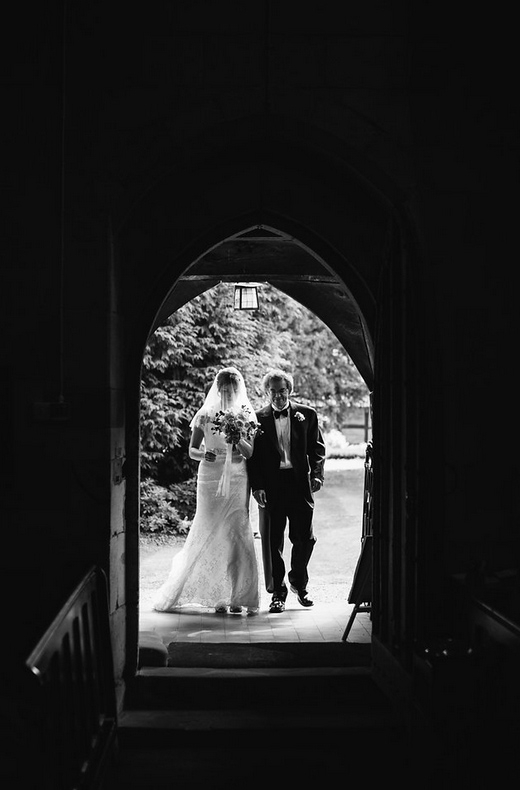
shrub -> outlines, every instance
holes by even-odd
[[[174,536],[186,536],[191,525],[191,520],[187,517],[186,502],[181,503],[181,509],[177,507],[177,496],[170,489],[159,485],[150,479],[146,479],[141,482],[140,491],[140,525],[141,533],[151,537]]]
[[[326,454],[327,458],[350,458],[365,457],[367,443],[350,444],[345,438],[341,431],[333,429],[325,434],[324,438],[326,449]]]
[[[175,507],[181,516],[187,519],[191,522],[195,514],[196,504],[197,477],[195,476],[187,480],[169,485],[168,490],[172,493],[175,503]]]

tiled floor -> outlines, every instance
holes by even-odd
[[[229,614],[221,615],[207,609],[192,608],[173,613],[156,612],[145,605],[140,613],[140,632],[152,632],[166,644],[176,641],[197,643],[224,642],[252,643],[257,642],[328,642],[341,641],[354,605],[342,601],[322,603],[316,602],[313,608],[302,608],[291,593],[286,603],[286,611],[278,614],[268,614],[269,597],[263,597],[259,614],[253,616],[243,613],[239,615]],[[348,635],[347,642],[366,643],[371,642],[371,625],[369,613],[358,613]]]
[[[181,548],[169,547],[156,552],[143,552],[141,559],[140,632],[153,632],[167,644],[174,641],[187,642],[332,642],[341,640],[353,608],[347,601],[360,548],[359,534],[362,509],[362,496],[353,493],[345,505],[345,519],[353,521],[349,530],[343,536],[341,569],[334,568],[333,582],[326,581],[324,572],[315,575],[309,592],[315,603],[314,607],[307,609],[301,607],[293,593],[289,592],[285,613],[269,615],[268,608],[271,597],[265,590],[261,590],[260,611],[257,616],[237,615],[217,615],[214,611],[194,608],[173,613],[154,612],[151,605],[153,594],[167,574],[172,560],[172,554]],[[371,623],[369,614],[361,613],[356,616],[348,637],[348,642],[371,642]],[[326,541],[327,525],[320,525],[323,534],[318,545],[328,547],[321,551],[334,550]],[[257,510],[252,507],[251,516],[252,529],[257,532]],[[255,545],[259,569],[262,563],[260,541],[256,540]],[[286,565],[289,561],[290,544],[286,541]],[[363,459],[354,459],[352,466],[363,466]],[[335,471],[334,461],[330,459],[326,462],[331,470]]]

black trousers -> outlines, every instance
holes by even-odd
[[[267,507],[269,522],[269,541],[274,592],[286,596],[284,581],[286,571],[283,556],[285,530],[288,522],[289,527],[288,534],[292,546],[288,576],[289,583],[299,590],[306,590],[309,579],[307,567],[317,539],[313,535],[312,522],[314,509],[312,503],[308,501],[306,490],[299,484],[292,469],[279,471],[274,487],[267,492]]]

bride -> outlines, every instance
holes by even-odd
[[[242,374],[235,367],[225,367],[217,373],[203,404],[190,423],[192,430],[189,452],[191,458],[200,462],[198,471],[196,512],[184,546],[174,557],[168,577],[158,591],[152,607],[158,611],[171,611],[183,606],[195,604],[213,608],[219,613],[240,613],[245,606],[249,614],[256,614],[259,606],[259,580],[253,533],[249,516],[250,490],[245,459],[251,457],[257,425],[255,414],[249,400]]]

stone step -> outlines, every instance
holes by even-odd
[[[316,706],[301,703],[293,706],[280,706],[271,708],[267,705],[246,709],[197,709],[181,710],[151,709],[125,710],[120,717],[118,733],[120,748],[141,748],[151,745],[158,748],[172,746],[177,747],[200,743],[210,743],[214,746],[232,743],[240,747],[267,740],[285,739],[290,733],[293,738],[309,739],[312,743],[325,745],[332,739],[344,739],[351,742],[383,743],[387,746],[401,743],[405,735],[405,728],[390,708],[378,709],[358,705]]]
[[[141,669],[128,687],[125,703],[125,710],[187,710],[214,709],[223,710],[242,709],[261,706],[281,708],[303,702],[309,707],[357,705],[369,710],[387,709],[390,703],[373,680],[370,668],[362,667],[346,667],[243,669],[158,667]]]
[[[363,771],[379,786],[383,786],[389,775],[398,775],[407,769],[408,760],[415,750],[410,750],[408,729],[377,686],[368,667],[272,668],[268,669],[159,667],[143,669],[137,675],[118,724],[119,759],[109,790],[163,790],[174,777],[177,786],[226,788],[238,777],[256,785],[278,784],[291,786],[298,775],[298,783],[307,786],[330,783]]]
[[[214,642],[192,643],[174,641],[168,644],[154,631],[141,631],[139,638],[139,668],[152,667],[195,667],[240,668],[315,667],[359,667],[371,665],[371,643],[323,642],[256,642],[250,643],[228,642]]]
[[[296,783],[302,787],[325,787],[360,781],[369,788],[381,788],[388,784],[388,777],[397,777],[401,788],[416,788],[420,774],[417,770],[419,751],[411,747],[408,731],[389,714],[385,716],[354,707],[348,711],[312,710],[301,707],[257,710],[194,710],[160,711],[154,710],[126,711],[120,720],[118,760],[106,786],[112,790],[164,790],[169,787],[183,787],[225,790],[238,781],[256,787],[292,787]]]

